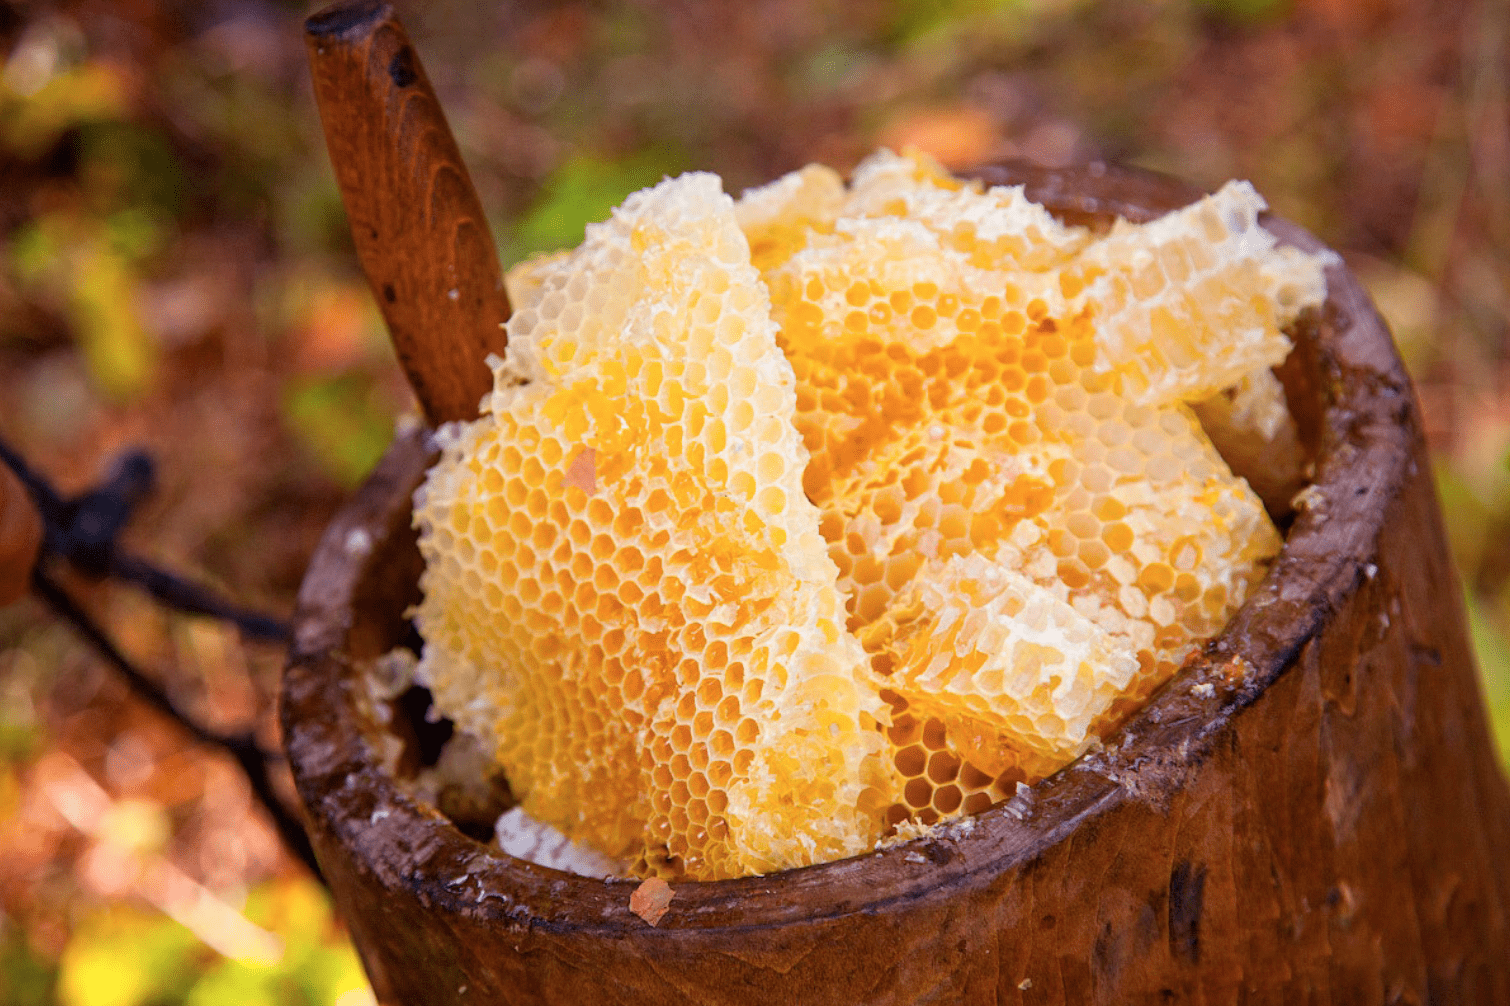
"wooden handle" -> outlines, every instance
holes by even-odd
[[[36,560],[42,534],[41,520],[31,500],[20,482],[4,464],[0,462],[0,606],[6,605],[20,597],[29,587],[32,570]]]
[[[501,327],[511,313],[495,247],[478,198],[430,82],[391,5],[371,0],[335,4],[306,20],[306,41],[317,103],[360,262],[387,323],[399,359],[431,424],[477,417],[480,399],[492,389],[492,375],[484,360],[489,353],[502,353],[507,339]]]

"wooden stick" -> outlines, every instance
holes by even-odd
[[[0,607],[8,604],[26,593],[37,557],[42,534],[40,517],[26,491],[7,466],[0,462]]]
[[[501,326],[510,312],[494,244],[480,203],[431,84],[392,7],[372,0],[347,0],[311,16],[304,25],[317,102],[360,262],[386,321],[401,364],[431,424],[477,417],[480,399],[493,388],[487,353],[502,353],[507,340]]]

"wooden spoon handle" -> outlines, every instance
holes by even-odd
[[[480,203],[431,84],[391,5],[373,0],[346,0],[309,17],[304,26],[318,109],[361,264],[386,321],[400,362],[431,424],[477,417],[480,400],[493,388],[485,357],[503,351],[507,339],[501,327],[510,311],[494,244]]]

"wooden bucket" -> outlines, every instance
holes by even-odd
[[[675,885],[668,913],[653,927],[629,910],[635,882],[589,880],[521,861],[468,837],[437,811],[412,799],[381,764],[382,725],[361,700],[360,663],[414,638],[404,610],[416,601],[420,559],[410,525],[412,493],[430,460],[423,429],[401,436],[326,533],[303,583],[282,706],[285,741],[319,860],[381,1000],[395,1004],[821,1003],[1510,1002],[1510,797],[1494,756],[1411,388],[1386,330],[1353,275],[1332,267],[1326,307],[1294,332],[1296,349],[1280,373],[1317,462],[1313,489],[1268,577],[1223,632],[1109,742],[1108,746],[973,821],[875,854],[759,878]],[[1075,221],[1156,215],[1190,201],[1193,190],[1156,175],[1095,168],[1056,172],[997,166],[977,172],[993,182],[1026,182],[1030,195]],[[1285,242],[1316,249],[1313,237],[1273,218],[1265,224]]]

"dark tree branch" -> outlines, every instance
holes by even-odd
[[[31,574],[32,589],[62,619],[70,624],[124,677],[134,694],[189,733],[197,742],[226,751],[237,761],[288,849],[320,879],[321,873],[303,825],[274,793],[268,762],[278,756],[262,750],[251,733],[223,733],[207,728],[174,704],[160,686],[129,661],[105,632],[46,570],[50,562],[64,562],[88,577],[110,577],[139,586],[164,604],[179,610],[232,622],[247,637],[284,643],[290,638],[287,622],[233,604],[200,585],[174,575],[117,547],[117,539],[139,502],[151,491],[155,479],[151,459],[140,450],[121,455],[101,484],[74,498],[63,498],[45,477],[34,471],[16,451],[0,437],[0,460],[17,476],[42,519],[44,531],[41,553]]]
[[[288,642],[289,628],[286,622],[232,604],[199,585],[171,574],[138,557],[116,549],[108,565],[109,572],[123,581],[137,585],[165,604],[184,612],[203,615],[231,622],[246,636],[271,642]]]

